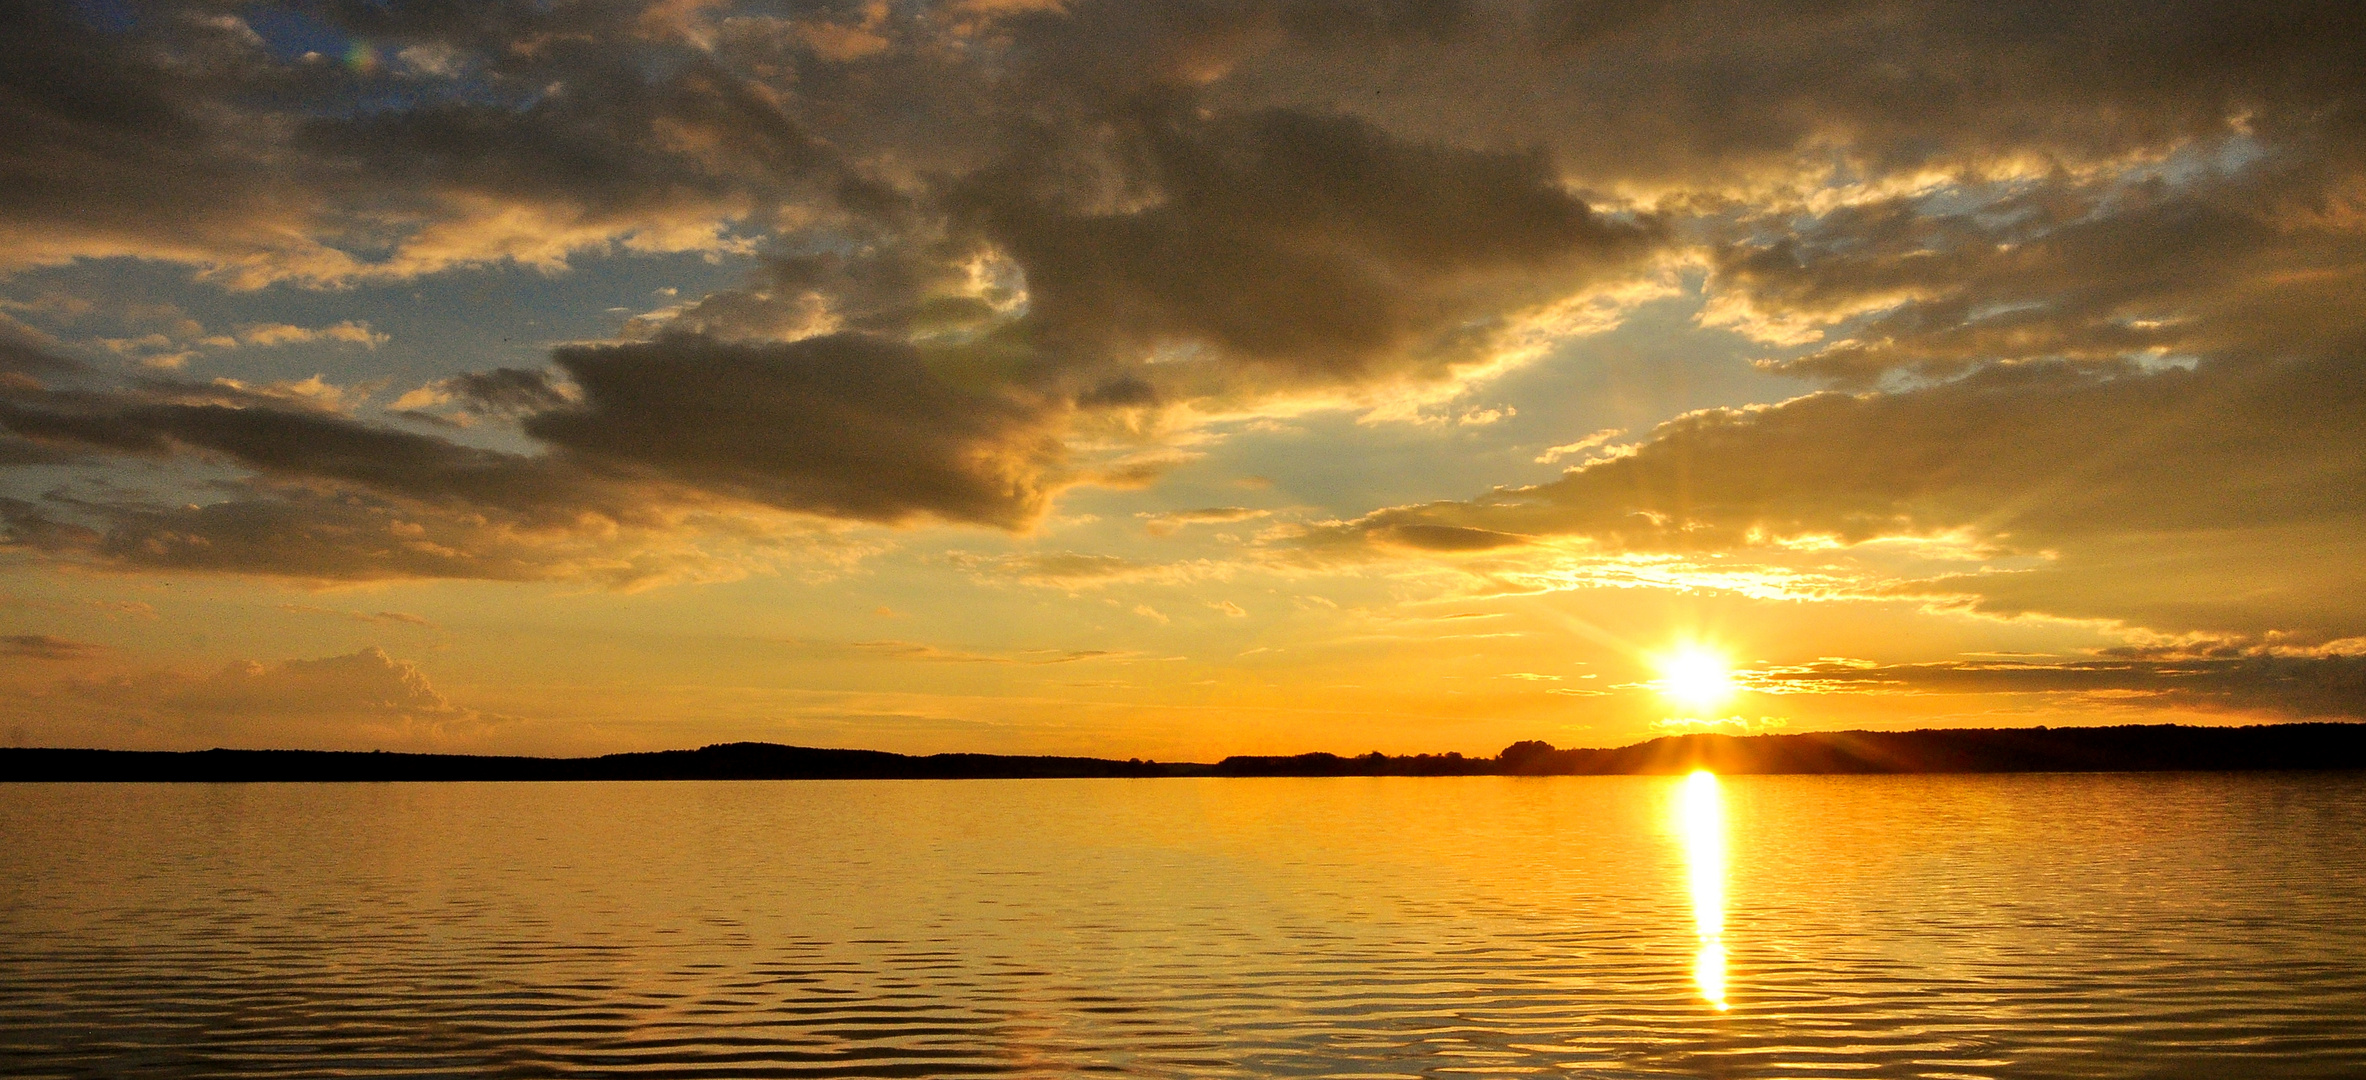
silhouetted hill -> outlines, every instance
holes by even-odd
[[[1613,749],[1560,749],[1539,741],[1518,741],[1491,759],[1452,754],[1235,756],[1213,765],[1070,757],[946,754],[915,756],[873,751],[736,743],[686,750],[564,758],[280,750],[157,752],[74,749],[0,749],[0,781],[522,781],[793,779],[971,779],[1210,776],[1377,776],[1665,774],[1703,768],[1726,774],[1986,773],[2064,771],[2218,771],[2292,769],[2366,769],[2366,723],[2305,723],[2243,727],[2131,726],[2093,728],[1949,729],[1891,732],[1858,731],[1749,736],[1701,734],[1669,737]]]
[[[588,758],[549,758],[367,752],[220,749],[180,753],[67,749],[0,749],[0,781],[518,781],[808,779],[937,779],[1161,776],[1171,774],[1176,766],[1089,758],[960,754],[912,756],[877,751],[796,747],[762,743],[733,743],[688,750],[617,754]]]

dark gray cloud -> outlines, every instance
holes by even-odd
[[[725,339],[783,340],[842,330],[900,337],[933,337],[988,328],[1017,302],[1017,280],[979,282],[970,268],[990,254],[980,242],[924,237],[902,239],[879,238],[836,250],[769,255],[748,288],[712,293],[660,319],[637,320],[627,332],[687,332]]]
[[[229,12],[207,4],[150,3],[81,11],[37,5],[11,9],[0,33],[10,44],[0,89],[0,266],[119,254],[187,262],[234,285],[398,277],[505,259],[554,268],[579,251],[713,249],[736,223],[766,230],[784,204],[833,204],[842,194],[871,210],[890,204],[893,194],[849,170],[749,72],[722,69],[690,41],[647,33],[632,5],[436,7],[395,12],[338,4]],[[331,55],[288,56],[297,40],[328,45]]]
[[[304,5],[299,13],[163,2],[80,9],[22,5],[7,15],[8,64],[0,72],[0,246],[15,261],[125,253],[192,261],[250,281],[410,273],[504,257],[544,264],[615,242],[662,250],[712,243],[720,225],[764,231],[860,222],[900,241],[941,216],[940,183],[1025,158],[1115,194],[1156,192],[1173,150],[1123,130],[1146,108],[1213,133],[1206,148],[1267,155],[1199,166],[1198,175],[1228,182],[1299,179],[1318,185],[1276,204],[1355,194],[1340,174],[1293,168],[1255,117],[1302,116],[1301,128],[1357,119],[1388,145],[1545,153],[1552,167],[1593,188],[1710,189],[1811,166],[1851,177],[2024,158],[2028,167],[2093,162],[2226,134],[2232,120],[2277,146],[2328,157],[2355,140],[2362,81],[2353,54],[2362,16],[2343,3],[1983,3],[1976,0],[1853,0],[1774,9],[1737,0],[1679,0],[1613,7],[1586,0],[1480,3],[1298,2],[926,6],[547,4]],[[297,39],[368,47],[366,65],[292,56]],[[1347,128],[1286,136],[1332,156],[1358,149]],[[1224,317],[1216,327],[1270,346],[1275,327]],[[1405,210],[1456,208],[1451,192]]]
[[[1059,443],[1045,435],[1050,413],[1010,394],[959,389],[935,378],[906,346],[838,339],[743,347],[671,337],[651,344],[564,351],[560,359],[583,390],[583,402],[532,414],[527,427],[553,447],[540,455],[506,453],[378,426],[229,388],[157,382],[119,391],[23,391],[0,398],[0,424],[27,450],[62,460],[80,449],[167,459],[192,456],[252,470],[249,480],[216,484],[202,502],[171,504],[54,493],[39,501],[5,500],[5,543],[119,567],[261,573],[307,578],[469,577],[516,580],[578,576],[631,584],[696,572],[698,530],[736,531],[716,516],[749,504],[831,517],[900,522],[920,515],[1017,529],[1029,524],[1061,483]]]
[[[2356,9],[2324,0],[2238,5],[2089,0],[2060,3],[1986,3],[1979,0],[1844,0],[1775,7],[1738,0],[1661,0],[1640,4],[1547,0],[1539,3],[1472,4],[1450,35],[1399,35],[1384,52],[1360,41],[1332,47],[1273,34],[1201,34],[1201,50],[1221,53],[1197,66],[1226,72],[1211,96],[1348,109],[1415,137],[1548,146],[1586,183],[1701,189],[1807,172],[1845,179],[2020,159],[2023,168],[2092,162],[2223,133],[2231,116],[2280,138],[2348,120],[2366,86],[2349,45],[2365,28]],[[1226,26],[1251,24],[1262,9],[1244,4]]]
[[[523,514],[565,517],[594,508],[628,518],[633,500],[601,481],[555,461],[470,447],[437,438],[368,424],[333,412],[291,407],[287,399],[231,385],[150,380],[114,391],[25,391],[0,396],[0,427],[38,443],[160,458],[189,453],[219,458],[275,479],[332,482],[422,503],[492,507]]]
[[[135,14],[130,32],[111,33],[88,24],[67,5],[26,4],[0,12],[0,41],[7,41],[7,62],[0,65],[0,266],[86,255],[137,253],[204,261],[232,261],[274,254],[282,246],[261,233],[294,217],[287,205],[305,201],[291,185],[258,166],[261,147],[228,116],[207,108],[240,79],[237,63],[223,64],[224,53],[239,47],[216,29],[169,10]],[[176,38],[192,64],[170,62],[163,41]]]
[[[991,165],[929,185],[945,217],[924,231],[870,236],[844,249],[774,256],[748,287],[710,295],[645,325],[727,338],[797,337],[839,329],[963,344],[975,363],[1014,383],[1060,390],[1085,407],[1122,409],[1203,397],[1434,381],[1495,359],[1529,313],[1632,268],[1665,238],[1657,221],[1608,219],[1562,186],[1543,154],[1409,142],[1355,118],[1281,109],[1210,115],[1173,100],[1147,100],[1102,112],[1089,138],[1055,125],[1019,131]]]
[[[123,566],[274,573],[308,578],[457,577],[527,579],[580,573],[632,582],[654,575],[643,557],[600,558],[592,549],[604,531],[676,532],[687,514],[750,505],[834,518],[897,522],[926,517],[1012,529],[1028,527],[1069,477],[1063,468],[1058,405],[990,383],[965,386],[933,371],[918,348],[885,339],[845,334],[781,344],[736,344],[674,334],[647,343],[561,349],[555,357],[576,389],[563,394],[545,373],[498,370],[445,381],[474,410],[524,411],[525,430],[550,448],[540,455],[501,452],[377,425],[240,384],[145,380],[112,390],[48,390],[32,384],[0,390],[0,426],[25,456],[60,461],[77,452],[217,461],[251,471],[252,479],[218,488],[206,502],[172,505],[53,496],[8,503],[8,542]]]
[[[2366,717],[2366,655],[2251,655],[2171,659],[2108,659],[2050,662],[1960,661],[1899,665],[1860,665],[1826,662],[1752,673],[1749,680],[1754,687],[1780,693],[1933,693],[2078,695],[2095,701],[2137,706],[2266,711],[2296,717]]]
[[[173,503],[116,495],[81,497],[59,490],[36,500],[0,498],[0,550],[17,549],[100,569],[256,575],[324,582],[440,578],[511,581],[570,580],[629,590],[673,583],[730,580],[789,563],[817,572],[860,556],[862,550],[809,527],[748,519],[745,505],[700,501],[696,492],[662,488],[616,489],[617,499],[638,498],[630,511],[580,507],[569,513],[526,512],[454,502],[401,499],[319,481],[250,480],[212,485],[201,502]]]
[[[103,646],[37,634],[19,634],[15,635],[0,635],[0,658],[55,660],[66,660],[86,658],[106,651]]]
[[[539,413],[526,420],[526,431],[594,467],[628,474],[651,473],[676,483],[756,503],[837,517],[893,522],[924,514],[951,521],[1020,528],[1032,523],[1061,482],[1062,446],[1056,434],[1057,408],[1029,395],[991,385],[965,386],[931,370],[919,348],[865,335],[840,334],[780,344],[739,344],[675,335],[645,343],[563,348],[554,357],[582,391],[582,405]]]
[[[1994,361],[2058,359],[2111,364],[2133,357],[2270,359],[2342,351],[2366,339],[2366,317],[2352,300],[2366,293],[2366,235],[2355,222],[2309,214],[2298,204],[2317,195],[2313,175],[2268,162],[2179,181],[2061,183],[1990,199],[1962,209],[1935,209],[1938,199],[1894,199],[1835,211],[1765,242],[1741,242],[1717,251],[1713,269],[1725,299],[1749,310],[1745,321],[1815,327],[1828,343],[1771,368],[1859,387],[1896,374],[1943,379]]]
[[[120,501],[101,502],[54,497],[42,505],[20,504],[5,540],[48,553],[125,569],[261,574],[314,580],[373,580],[397,578],[462,578],[524,580],[577,576],[596,577],[609,560],[587,555],[580,540],[555,526],[538,532],[510,517],[495,521],[481,514],[455,513],[357,492],[323,494],[309,487],[248,484],[223,492],[231,497],[204,504],[154,505]]]
[[[1700,411],[1662,424],[1629,455],[1587,465],[1549,484],[1500,491],[1481,499],[1392,509],[1311,533],[1302,543],[1377,542],[1437,550],[1481,549],[1558,537],[1584,537],[1607,551],[1728,553],[1804,536],[1854,543],[1885,536],[1955,536],[1998,552],[2042,560],[2019,572],[1973,574],[1900,587],[1902,593],[1976,596],[1987,611],[2121,620],[2166,631],[2325,631],[2339,637],[2366,631],[2352,598],[2366,582],[2366,511],[2352,493],[2366,489],[2366,456],[2359,453],[2358,432],[2366,429],[2366,397],[2350,355],[2275,363],[2205,362],[2194,370],[2041,363],[1988,367],[1942,386],[1869,394],[1817,393],[1774,406]]]
[[[453,398],[464,411],[479,416],[513,418],[565,406],[572,400],[548,371],[497,367],[487,371],[463,373],[435,383],[434,389]]]
[[[14,380],[18,382],[79,372],[85,367],[80,362],[60,354],[53,337],[0,312],[0,380]]]
[[[629,326],[626,345],[559,349],[564,374],[496,368],[429,387],[464,418],[516,420],[546,451],[515,454],[388,428],[239,385],[132,381],[106,389],[30,328],[0,322],[0,465],[48,465],[106,455],[201,459],[249,474],[206,504],[16,499],[4,506],[12,543],[119,563],[363,577],[423,573],[522,578],[583,570],[602,527],[664,533],[700,506],[743,505],[865,521],[941,520],[1023,530],[1079,478],[1062,442],[1082,423],[1149,439],[1155,409],[1441,385],[1523,346],[1523,320],[1682,247],[1707,259],[1711,320],[1805,347],[1769,350],[1768,367],[1857,391],[1673,420],[1630,456],[1474,502],[1392,510],[1317,536],[1437,553],[1506,553],[1547,536],[1657,551],[1739,547],[1760,536],[1966,532],[1999,549],[2051,558],[2043,569],[1941,583],[1997,609],[2250,631],[2350,624],[2361,422],[2354,376],[2366,325],[2366,80],[2356,5],[1840,0],[1784,8],[1732,0],[1279,3],[1248,0],[1040,5],[372,4],[355,0],[286,11],[169,2],[0,12],[0,269],[108,255],[180,262],[234,286],[401,278],[504,259],[554,270],[587,251],[760,252],[750,281]],[[297,39],[344,44],[359,62],[297,55]]]
[[[1025,270],[1030,306],[1024,332],[1056,354],[1082,359],[1147,357],[1162,346],[1194,346],[1277,383],[1357,384],[1389,377],[1437,378],[1454,366],[1488,360],[1509,315],[1561,298],[1649,250],[1655,231],[1647,225],[1606,220],[1559,185],[1545,156],[1405,142],[1361,121],[1278,109],[1204,119],[1174,106],[1148,106],[1112,120],[1108,139],[1081,147],[1050,147],[970,178],[956,189],[956,205]],[[1145,365],[1134,377],[1156,382],[1157,369]]]
[[[1617,77],[1604,101],[1652,102],[1639,120],[1578,118],[1564,137],[1626,123],[1682,127],[1618,146],[1635,156],[1604,162],[1571,137],[1546,140],[1578,176],[1674,184],[1699,214],[1682,226],[1709,251],[1709,320],[1766,338],[1769,369],[1872,394],[1816,394],[1772,407],[1702,412],[1663,424],[1629,456],[1592,464],[1559,481],[1457,502],[1383,511],[1303,541],[1506,556],[1524,545],[1583,539],[1596,550],[1727,555],[1797,538],[1956,537],[2020,568],[1894,585],[1894,595],[1973,597],[1981,611],[2116,620],[2177,632],[2356,634],[2362,549],[2355,489],[2366,457],[2356,372],[2366,351],[2366,170],[2361,170],[2361,71],[2347,49],[2312,35],[2353,32],[2356,13],[2317,6],[2132,11],[2116,5],[1831,4],[1777,15],[1704,2],[1617,10],[1573,5],[1539,14],[1576,81]],[[1441,120],[1437,96],[1398,115],[1394,129],[1420,131]],[[1641,54],[1701,78],[1628,77]]]
[[[8,436],[0,436],[0,467],[16,466],[69,464],[84,460],[80,455],[31,440]]]

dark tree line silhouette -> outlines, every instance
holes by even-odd
[[[1994,773],[2072,771],[2366,770],[2366,723],[2298,723],[2241,727],[2162,725],[2077,728],[1946,729],[1893,732],[1857,731],[1745,736],[1698,734],[1666,737],[1612,749],[1561,749],[1539,740],[1516,741],[1489,759],[1447,754],[1234,756],[1212,764],[1068,757],[973,754],[904,755],[877,751],[798,747],[749,742],[712,745],[698,749],[569,758],[288,750],[129,751],[33,748],[0,749],[0,781],[354,781],[556,781],[601,780],[1147,778],[1154,777],[1562,775],[1666,774],[1704,768],[1724,774]]]

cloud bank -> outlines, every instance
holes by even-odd
[[[0,323],[0,469],[139,462],[205,476],[156,497],[19,489],[0,504],[0,544],[89,565],[350,580],[426,577],[644,582],[726,575],[752,558],[823,557],[845,526],[941,523],[1026,533],[1075,485],[1154,483],[1150,452],[1216,417],[1447,399],[1615,323],[1638,296],[1697,290],[1700,326],[1758,342],[1761,368],[1799,380],[1790,401],[1681,415],[1549,482],[1371,513],[1297,538],[1324,558],[1543,561],[1631,555],[1732,556],[1944,540],[1980,566],[1949,575],[1865,577],[1860,593],[1947,598],[1987,614],[2109,621],[2169,634],[2356,636],[2366,308],[2366,83],[2354,56],[2365,16],[2343,4],[1836,2],[1790,11],[1727,0],[1671,0],[1617,9],[1587,2],[1077,3],[1048,4],[583,4],[27,7],[0,16],[0,274],[113,258],[168,264],[229,290],[341,288],[513,264],[555,273],[602,257],[688,252],[747,261],[746,280],[632,319],[615,341],[558,346],[541,369],[487,364],[402,391],[391,412],[278,384],[184,381],[116,370],[10,317]],[[357,322],[229,333],[240,347],[311,335],[372,347],[381,333]],[[1601,427],[1543,441],[1548,464],[1608,443]],[[1034,572],[1047,581],[1110,576],[1074,565]],[[1154,533],[1226,516],[1145,518]]]

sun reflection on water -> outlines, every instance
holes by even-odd
[[[1677,811],[1678,827],[1685,845],[1699,946],[1694,965],[1695,980],[1702,998],[1719,1011],[1726,1010],[1726,955],[1723,940],[1726,863],[1725,828],[1720,785],[1716,775],[1704,770],[1691,773],[1679,788]]]

